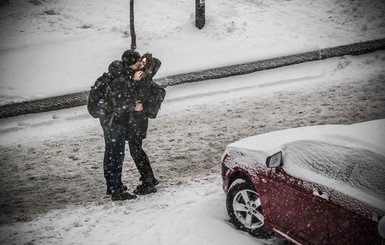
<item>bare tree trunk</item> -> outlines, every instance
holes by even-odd
[[[130,0],[130,26],[131,44],[131,49],[134,50],[136,49],[136,37],[134,21],[134,0]]]

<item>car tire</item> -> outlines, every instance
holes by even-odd
[[[259,195],[251,183],[240,180],[235,180],[231,186],[226,197],[226,205],[227,211],[232,223],[234,224],[235,228],[248,232],[254,236],[258,238],[267,239],[272,237],[273,232],[266,227],[265,228],[263,211],[259,199]]]

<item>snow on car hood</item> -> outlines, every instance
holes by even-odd
[[[257,135],[242,139],[228,145],[227,148],[243,149],[248,151],[264,153],[269,155],[274,153],[285,145],[298,141],[313,141],[324,142],[332,144],[355,148],[364,148],[385,156],[385,119],[377,120],[349,125],[327,125],[303,127],[283,130]]]
[[[243,166],[252,170],[257,166],[265,166],[266,158],[281,150],[283,154],[282,160],[284,170],[289,174],[298,178],[328,186],[356,199],[360,200],[385,212],[385,119],[381,119],[367,122],[349,125],[327,125],[303,127],[272,132],[242,139],[227,146],[225,154],[230,153],[232,160],[228,167],[233,167],[239,163]],[[345,182],[349,179],[350,185]]]

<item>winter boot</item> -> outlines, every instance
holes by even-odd
[[[136,199],[138,197],[135,195],[133,195],[126,191],[125,191],[121,193],[112,193],[111,196],[111,200],[113,201],[128,200],[132,199]]]
[[[144,182],[136,187],[136,188],[133,192],[138,195],[144,195],[157,192],[155,185],[157,185],[159,182],[155,180],[151,183]]]
[[[111,189],[108,187],[107,188],[106,195],[111,195],[112,193]],[[129,190],[128,189],[126,185],[123,185],[123,190],[125,191]]]
[[[159,182],[157,179],[153,178],[152,179],[150,182],[153,186],[156,186],[160,183]],[[145,182],[143,177],[140,177],[139,180],[143,182]]]

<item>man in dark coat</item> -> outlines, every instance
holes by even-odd
[[[125,143],[127,131],[127,122],[130,116],[135,109],[135,102],[130,89],[130,81],[134,79],[140,79],[135,76],[134,71],[138,69],[140,64],[140,56],[138,52],[129,50],[124,53],[125,62],[117,61],[112,62],[109,68],[109,74],[112,79],[108,87],[107,95],[111,110],[107,114],[105,118],[101,118],[100,120],[104,135],[105,143],[104,168],[104,175],[106,180],[107,190],[107,194],[111,194],[111,200],[123,200],[136,198],[136,196],[129,193],[126,186],[122,182],[122,170],[125,153]]]
[[[154,176],[148,157],[142,147],[142,141],[147,137],[148,121],[149,117],[148,116],[149,103],[152,79],[162,64],[158,59],[153,58],[151,54],[146,54],[141,58],[141,63],[139,67],[140,71],[135,72],[135,76],[138,76],[141,80],[133,79],[130,85],[131,96],[135,102],[135,110],[130,112],[130,116],[127,125],[127,138],[131,155],[141,176],[140,179],[142,182],[134,191],[135,194],[142,195],[153,193],[157,191],[155,186],[159,183]]]

